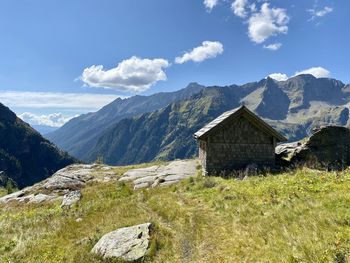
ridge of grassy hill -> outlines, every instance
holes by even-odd
[[[307,169],[300,169],[275,175],[267,174],[240,180],[215,177],[202,177],[199,170],[197,177],[189,178],[177,185],[146,190],[133,191],[130,185],[120,182],[92,183],[82,190],[83,197],[81,201],[69,210],[61,210],[59,201],[42,204],[11,204],[0,206],[0,262],[104,262],[101,258],[91,255],[90,250],[103,235],[120,227],[150,222],[154,225],[149,253],[144,262],[348,262],[350,253],[350,169],[340,172],[323,172]],[[116,176],[120,176],[131,167],[114,167]],[[82,222],[77,222],[76,218],[82,218]]]

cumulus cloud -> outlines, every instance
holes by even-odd
[[[111,102],[119,97],[124,98],[124,97],[116,95],[106,94],[77,93],[44,92],[32,92],[10,91],[0,91],[0,102],[11,108],[22,108],[45,109],[59,109],[74,110],[91,111],[99,109],[105,105]]]
[[[270,7],[270,4],[268,0],[224,0],[231,2],[231,9],[234,14],[242,19],[244,23],[248,25],[248,30],[247,34],[252,42],[260,44],[264,42],[271,37],[276,36],[280,34],[287,34],[288,30],[288,25],[290,18],[287,13],[287,10],[282,8]],[[205,5],[209,11],[220,1],[218,0],[204,0]],[[275,45],[269,45],[265,48],[272,50],[276,50],[281,46]]]
[[[106,71],[102,65],[94,65],[85,69],[84,70],[80,78],[85,84],[91,87],[97,87],[115,89],[115,90],[131,92],[138,92],[145,91],[158,81],[166,80],[167,78],[164,69],[170,66],[169,62],[164,59],[142,59],[134,56],[121,62],[114,68],[107,70]]]
[[[288,76],[286,74],[278,73],[274,73],[267,76],[278,81],[284,81],[288,79]]]
[[[264,45],[263,48],[273,51],[275,51],[281,48],[282,46],[282,44],[280,43],[273,43],[275,44]]]
[[[246,8],[248,4],[248,1],[246,0],[236,0],[232,3],[231,8],[235,15],[239,17],[244,18],[247,16],[247,12]],[[251,6],[251,10],[254,10],[255,8],[255,4],[252,4]]]
[[[217,5],[219,0],[204,0],[204,2],[203,2],[206,8],[209,12]]]
[[[29,112],[25,112],[23,113],[18,115],[18,117],[22,119],[24,121],[29,123],[33,125],[43,125],[53,127],[60,127],[74,117],[69,116],[65,116],[61,113],[55,113],[44,115],[46,114],[40,115],[34,114]]]
[[[256,43],[262,43],[272,36],[275,36],[279,34],[286,34],[288,31],[288,27],[287,25],[289,21],[289,17],[287,14],[285,9],[279,8],[270,8],[269,3],[263,3],[259,12],[253,14],[248,20],[248,34],[251,40]]]
[[[251,12],[256,12],[257,10],[256,3],[252,3],[249,7],[249,8]]]
[[[311,67],[311,68],[300,71],[297,71],[293,76],[293,77],[298,75],[305,74],[310,74],[317,78],[327,78],[331,77],[331,75],[330,71],[322,67]],[[288,75],[281,73],[274,73],[267,76],[278,81],[284,81],[288,79],[289,78]]]
[[[319,9],[319,11],[316,7],[312,9],[309,9],[308,11],[311,15],[310,21],[311,20],[313,20],[318,17],[322,17],[332,12],[334,8],[326,6],[322,9]]]
[[[212,58],[214,58],[219,55],[223,53],[224,49],[222,44],[221,43],[216,41],[214,42],[208,41],[204,41],[201,46],[195,48],[191,51],[184,54],[183,56],[175,58],[175,63],[180,64],[182,64],[189,61],[200,62]]]
[[[299,71],[295,73],[295,77],[297,75],[306,74],[310,74],[317,78],[329,78],[331,75],[330,71],[322,67],[313,67],[308,69],[300,71]]]

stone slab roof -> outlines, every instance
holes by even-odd
[[[239,107],[223,113],[218,117],[206,125],[194,134],[195,139],[200,139],[207,136],[210,133],[217,129],[228,121],[232,120],[240,116],[245,113],[250,121],[255,124],[261,129],[274,137],[280,142],[288,140],[282,135],[275,130],[273,128],[243,105]]]
[[[241,108],[239,107],[232,110],[225,112],[215,119],[206,125],[194,134],[195,138],[199,138],[206,134],[208,132],[216,126],[222,122],[237,111],[238,110]]]

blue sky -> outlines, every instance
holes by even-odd
[[[312,67],[315,75],[331,77],[350,83],[350,55],[349,46],[350,40],[348,12],[350,8],[350,1],[312,0],[295,1],[287,0],[108,0],[0,0],[0,101],[7,105],[26,120],[32,123],[40,122],[55,126],[59,126],[72,116],[97,109],[119,96],[124,97],[137,93],[146,95],[161,91],[177,90],[194,81],[204,85],[219,85],[240,84],[261,79],[274,72],[276,78],[285,78]]]

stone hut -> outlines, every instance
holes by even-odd
[[[199,155],[205,174],[214,174],[222,171],[239,170],[244,168],[251,164],[255,164],[260,167],[270,167],[275,165],[275,147],[278,142],[286,141],[287,139],[275,130],[260,118],[244,106],[240,107],[224,113],[194,134],[194,136],[199,142]]]

